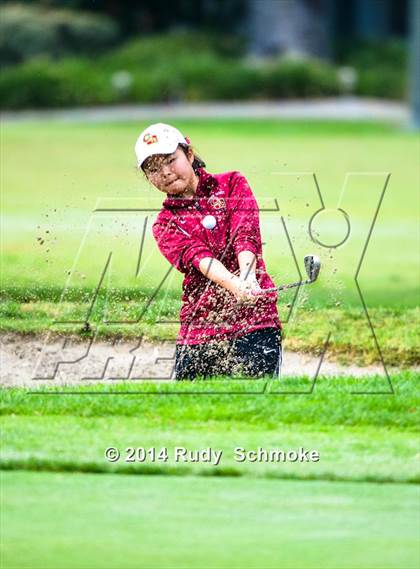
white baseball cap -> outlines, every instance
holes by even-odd
[[[157,123],[149,126],[141,133],[136,142],[135,149],[138,167],[141,167],[142,163],[149,157],[156,154],[170,154],[176,151],[178,144],[190,144],[189,139],[183,136],[179,130],[167,124],[161,123]]]

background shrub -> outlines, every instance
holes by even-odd
[[[112,86],[107,75],[95,70],[90,63],[79,60],[65,60],[59,65],[53,65],[50,61],[40,59],[12,68],[3,71],[0,75],[0,102],[3,108],[17,109],[28,108],[42,108],[112,103],[117,99],[113,91]]]
[[[157,66],[166,65],[170,62],[190,56],[203,55],[212,55],[219,58],[240,58],[245,52],[245,43],[243,39],[233,36],[226,36],[188,31],[142,37],[131,40],[113,52],[104,56],[103,62],[112,67],[129,67],[146,65],[151,71]]]
[[[0,64],[4,66],[19,63],[35,57],[44,56],[55,58],[66,56],[70,54],[94,54],[115,44],[118,37],[118,27],[112,20],[105,16],[62,9],[46,9],[38,5],[6,4],[0,8]]]
[[[179,88],[182,92],[183,99],[187,101],[218,100],[238,100],[251,98],[257,93],[259,82],[259,73],[255,70],[248,67],[239,60],[225,60],[209,55],[203,55],[198,57],[184,57],[177,62],[176,70],[174,74],[178,79]]]
[[[385,41],[358,41],[343,44],[337,47],[337,56],[338,62],[354,69],[357,77],[355,88],[355,93],[364,96],[379,97],[395,99],[404,99],[407,94],[407,80],[408,52],[406,43],[401,40],[393,39]]]
[[[39,57],[4,69],[0,76],[0,105],[5,109],[37,108],[124,103],[151,103],[156,102],[265,99],[279,99],[335,96],[344,91],[339,69],[335,66],[312,59],[280,58],[256,64],[250,60],[231,56],[231,48],[222,47],[225,40],[203,34],[182,32],[170,35],[154,36],[137,39],[96,58],[74,57],[58,60]],[[347,70],[354,70],[356,81],[349,91],[362,95],[396,98],[403,98],[406,87],[405,67],[401,65],[401,49],[395,46],[390,48],[380,64],[378,53],[365,48],[343,58],[341,63],[347,65]]]
[[[306,60],[286,59],[282,59],[270,64],[262,70],[263,76],[263,94],[269,98],[317,97],[332,95],[337,95],[340,90],[336,69],[333,67],[315,60],[305,59]]]
[[[365,69],[358,71],[358,79],[355,93],[362,96],[377,97],[389,99],[404,99],[407,95],[407,82],[405,74],[401,74],[401,70],[397,70],[379,66],[374,69]]]

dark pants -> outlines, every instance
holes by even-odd
[[[278,376],[281,360],[281,339],[280,330],[276,328],[265,328],[238,337],[234,339],[195,345],[176,345],[175,376],[176,380],[187,379],[191,380],[197,377],[208,377],[221,375],[247,377]]]

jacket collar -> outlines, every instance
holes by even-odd
[[[196,190],[195,197],[189,198],[179,198],[169,193],[163,203],[163,206],[170,209],[187,207],[187,206],[193,204],[195,199],[202,197],[208,197],[213,190],[219,185],[218,180],[211,174],[205,171],[204,168],[199,168],[198,171],[199,178],[198,185]]]

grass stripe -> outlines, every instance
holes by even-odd
[[[212,471],[196,471],[192,468],[163,467],[147,465],[137,465],[127,468],[119,467],[108,469],[95,463],[83,463],[75,464],[71,462],[63,462],[57,461],[51,462],[38,460],[34,462],[30,461],[6,459],[0,462],[0,470],[7,471],[49,472],[111,474],[146,476],[196,476],[208,478],[230,478],[247,477],[247,474],[239,469],[222,467]],[[402,477],[398,479],[388,476],[368,475],[356,477],[342,474],[336,475],[332,473],[318,474],[306,474],[274,472],[265,472],[257,479],[312,481],[346,482],[357,483],[394,484],[420,484],[420,475],[413,475],[406,478]]]
[[[0,393],[0,410],[2,415],[55,416],[76,415],[83,417],[101,417],[108,416],[135,417],[147,424],[162,425],[168,424],[193,425],[205,421],[238,423],[270,429],[276,429],[281,425],[299,424],[325,426],[329,425],[390,427],[414,432],[418,430],[419,420],[418,397],[419,374],[406,371],[391,376],[395,391],[395,395],[374,395],[370,394],[388,388],[386,377],[358,378],[319,378],[311,395],[293,395],[296,391],[309,392],[313,382],[307,378],[287,378],[271,384],[271,393],[264,392],[265,381],[235,381],[225,380],[175,383],[171,382],[120,382],[61,387],[43,387],[48,393],[28,394],[27,390],[20,388],[2,389]],[[136,394],[140,390],[147,395],[160,395],[157,397],[149,397]],[[366,395],[354,395],[353,391],[363,391]],[[76,390],[76,395],[65,395]]]
[[[353,484],[340,482],[259,480],[240,478],[219,478],[147,476],[142,477],[109,475],[19,472],[2,472],[3,497],[3,564],[4,568],[29,567],[36,569],[128,569],[170,567],[174,569],[246,568],[329,569],[414,569],[418,567],[418,488],[408,485]]]
[[[291,425],[278,424],[276,429],[269,430],[261,426],[237,421],[198,421],[194,424],[149,418],[112,416],[104,417],[51,416],[31,416],[11,415],[2,419],[2,443],[1,464],[7,469],[96,472],[139,474],[172,474],[206,476],[244,476],[248,477],[338,480],[414,483],[419,480],[418,439],[416,434],[397,429],[362,426],[357,427],[306,425],[295,423]],[[301,448],[319,453],[319,462],[305,461],[301,462],[260,460],[237,461],[235,455],[237,446],[254,452],[261,448],[267,450],[297,451]],[[176,447],[182,447],[191,451],[211,449],[223,453],[217,465],[205,461],[195,462],[176,455]],[[145,461],[130,462],[126,448],[156,449],[154,461],[148,453]],[[120,459],[114,463],[105,459],[105,450],[109,446],[120,450]],[[165,460],[158,459],[160,449],[166,449]]]

